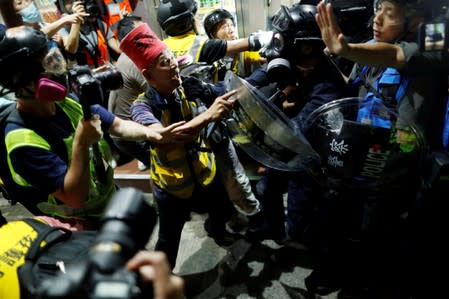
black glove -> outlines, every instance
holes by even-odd
[[[191,100],[199,99],[203,102],[208,106],[213,103],[213,102],[217,96],[214,91],[212,84],[206,83],[195,77],[190,76],[183,79],[182,84],[185,93],[188,99]]]

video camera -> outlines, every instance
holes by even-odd
[[[90,115],[90,104],[97,103],[103,104],[105,101],[105,95],[108,91],[118,89],[123,86],[123,78],[121,73],[113,66],[109,67],[103,71],[97,72],[93,72],[87,65],[74,65],[68,72],[68,78],[71,89],[79,98],[82,105],[84,114],[87,119]]]
[[[140,250],[144,249],[156,224],[157,216],[155,209],[146,202],[142,192],[132,188],[125,188],[118,191],[112,198],[100,223],[100,228],[86,260],[72,267],[67,267],[66,273],[61,273],[55,278],[44,280],[37,293],[40,299],[54,299],[58,298],[73,299],[93,299],[108,298],[125,299],[142,298],[146,299],[154,297],[151,284],[143,284],[137,273],[128,271],[124,266],[127,261]]]

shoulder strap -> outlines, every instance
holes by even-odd
[[[36,280],[33,274],[33,267],[37,259],[42,253],[47,248],[53,244],[67,239],[69,238],[72,232],[67,229],[59,227],[52,227],[45,224],[35,219],[23,219],[24,223],[25,222],[36,230],[38,234],[36,238],[31,245],[25,257],[25,261],[19,270],[21,277],[25,277],[28,279],[23,279],[21,282],[23,286],[29,294],[35,294],[36,290]],[[45,246],[41,246],[41,244],[44,240],[46,242]]]

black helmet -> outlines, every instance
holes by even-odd
[[[157,12],[157,19],[159,24],[166,34],[172,36],[176,36],[181,35],[193,29],[194,23],[194,17],[197,11],[197,4],[195,0],[161,0]]]
[[[283,58],[290,60],[297,56],[297,49],[304,43],[313,46],[318,50],[313,53],[321,53],[324,48],[324,44],[321,38],[321,32],[316,22],[315,17],[317,10],[315,5],[308,5],[296,4],[290,7],[282,5],[278,12],[272,17],[272,29],[274,33],[272,39],[265,49],[261,53],[262,57],[267,57],[268,61],[278,58]]]
[[[204,20],[204,28],[209,38],[213,38],[214,33],[216,30],[217,26],[225,20],[227,19],[231,19],[234,25],[235,23],[234,18],[230,12],[224,9],[216,9],[207,15]]]
[[[315,19],[315,16],[317,12],[317,9],[315,5],[297,5],[299,4],[288,7],[281,5],[280,9],[272,19],[272,24],[274,31],[285,34],[290,37],[299,38],[311,38],[309,37],[321,38],[321,33]]]
[[[0,72],[0,84],[5,88],[13,90],[26,84],[36,79],[37,75],[43,71],[41,60],[44,56],[47,50],[48,38],[44,33],[31,27],[21,26],[8,29],[0,40],[0,69],[9,71],[4,71]]]

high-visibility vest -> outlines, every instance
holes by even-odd
[[[3,225],[0,229],[0,238],[3,242],[0,242],[0,298],[20,299],[20,289],[18,273],[18,268],[24,264],[26,255],[32,243],[37,237],[37,232],[29,225],[23,221],[13,221]]]
[[[48,215],[62,217],[71,217],[83,219],[86,217],[98,217],[102,215],[106,206],[116,189],[113,179],[113,169],[108,167],[106,184],[101,184],[96,182],[95,168],[93,159],[90,159],[90,172],[91,170],[89,191],[87,199],[83,208],[73,208],[63,204],[60,204],[52,194],[48,195],[47,202],[38,203],[37,206],[42,212]],[[27,147],[31,146],[42,149],[51,150],[51,145],[42,137],[32,130],[25,128],[20,128],[10,131],[5,137],[5,142],[8,156],[7,157],[8,163],[12,177],[17,184],[24,187],[31,186],[27,181],[16,172],[10,158],[11,152],[20,147]],[[66,147],[68,160],[67,162],[69,166],[71,162],[72,145],[77,125],[79,121],[83,116],[81,105],[70,98],[66,98],[65,100],[57,103],[69,118],[73,127],[73,134],[63,140]],[[111,151],[106,141],[102,138],[98,143],[102,155],[107,162],[111,157]]]
[[[124,13],[131,14],[132,12],[131,3],[127,0],[102,0],[106,8],[106,13],[104,16],[104,20],[108,26],[114,34],[117,39],[118,37],[118,23],[123,17]]]
[[[207,141],[200,135],[195,141],[183,146],[175,145],[170,147],[164,146],[163,147],[153,146],[150,151],[151,159],[151,176],[152,182],[168,193],[180,198],[187,198],[191,197],[196,184],[204,187],[210,184],[214,179],[216,172],[215,156],[213,154]],[[181,111],[183,119],[188,120],[194,117],[198,108],[195,102],[188,101],[183,93],[182,89],[178,89],[181,100]],[[164,126],[168,125],[172,123],[172,113],[167,109],[163,109],[161,116],[161,121]]]
[[[86,48],[85,46],[82,50],[86,57],[87,65],[96,67],[104,65],[106,63],[110,62],[110,57],[107,43],[106,38],[104,34],[100,28],[97,28],[96,31],[97,40],[96,41],[97,43],[91,46],[96,46],[99,52],[93,53]],[[80,37],[89,44],[90,40],[87,38],[82,36]]]
[[[195,34],[194,32],[189,32],[185,34],[180,36],[175,36],[169,37],[163,40],[163,41],[170,49],[177,58],[184,55],[190,55],[193,62],[198,62],[200,56],[201,50],[206,40],[205,38]]]

